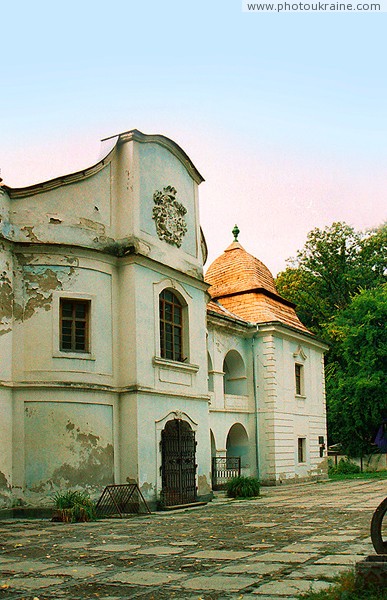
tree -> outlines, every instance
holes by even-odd
[[[366,233],[359,233],[345,223],[337,222],[323,229],[316,228],[309,233],[304,248],[297,253],[297,258],[289,260],[287,269],[278,275],[276,282],[279,293],[296,304],[299,317],[311,330],[318,334],[324,333],[333,316],[350,304],[352,297],[364,289],[370,289],[385,282],[385,276],[387,269],[387,224]]]
[[[298,252],[295,259],[289,259],[287,269],[279,274],[276,282],[279,293],[296,304],[296,310],[302,322],[311,330],[330,344],[330,350],[326,357],[325,370],[326,374],[328,435],[329,443],[342,443],[344,450],[351,455],[364,455],[369,449],[375,427],[380,424],[383,410],[387,413],[387,401],[383,401],[383,386],[387,383],[382,371],[387,369],[385,353],[386,343],[386,331],[382,326],[386,300],[387,252],[387,223],[367,232],[357,232],[345,223],[335,223],[324,229],[316,228],[308,234],[304,248]]]
[[[335,341],[340,352],[335,353],[341,357],[332,364],[327,374],[327,400],[328,427],[332,443],[341,443],[345,452],[351,456],[363,456],[372,450],[372,444],[377,430],[383,419],[387,417],[387,326],[387,283],[372,290],[364,290],[355,297],[347,308],[336,315],[329,327],[330,338]]]
[[[361,244],[360,261],[363,269],[364,287],[371,288],[376,286],[386,281],[387,271],[387,222],[384,224],[365,233]]]

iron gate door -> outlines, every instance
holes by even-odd
[[[162,500],[165,505],[169,506],[192,503],[196,500],[196,473],[195,454],[196,448],[195,433],[187,422],[176,419],[167,422],[161,436],[162,458]]]

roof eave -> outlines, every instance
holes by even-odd
[[[110,161],[113,153],[117,144],[115,144],[104,157],[92,166],[73,173],[57,177],[47,181],[20,188],[12,188],[7,186],[3,186],[7,191],[10,198],[20,198],[29,196],[49,191],[56,188],[74,183],[87,178],[97,173],[105,167]]]
[[[104,168],[111,158],[114,151],[117,146],[122,143],[133,140],[142,143],[156,143],[168,149],[182,164],[197,184],[203,183],[204,179],[182,148],[172,140],[164,136],[157,134],[145,134],[135,129],[130,131],[108,137],[101,140],[103,142],[116,138],[114,143],[105,156],[91,166],[81,170],[28,186],[15,188],[5,185],[1,187],[6,191],[10,198],[21,198],[45,192],[66,185],[74,183],[87,178],[97,173]]]
[[[209,308],[207,308],[207,314],[213,317],[221,319],[234,324],[248,328],[255,326],[255,324],[236,317],[232,317],[231,315],[222,314],[213,310]]]
[[[296,308],[296,304],[267,289],[263,287],[256,287],[258,288],[253,288],[239,291],[231,292],[230,293],[213,296],[212,297],[213,300],[220,300],[223,298],[247,294],[252,293],[260,293],[277,301],[282,304],[294,309]]]

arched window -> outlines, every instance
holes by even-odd
[[[159,299],[160,321],[160,349],[161,357],[166,359],[183,362],[183,357],[182,344],[183,339],[182,332],[183,325],[182,320],[183,312],[181,303],[177,297],[172,291],[166,289],[161,292]]]
[[[239,353],[235,350],[231,350],[226,355],[223,363],[224,381],[224,393],[230,395],[247,395],[246,371],[243,359]]]

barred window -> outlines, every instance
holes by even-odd
[[[182,307],[181,303],[175,294],[169,290],[163,290],[159,297],[160,323],[160,347],[161,357],[166,359],[183,362],[182,349]]]
[[[60,301],[60,351],[71,352],[89,352],[90,305],[90,301],[67,299],[62,298]]]

